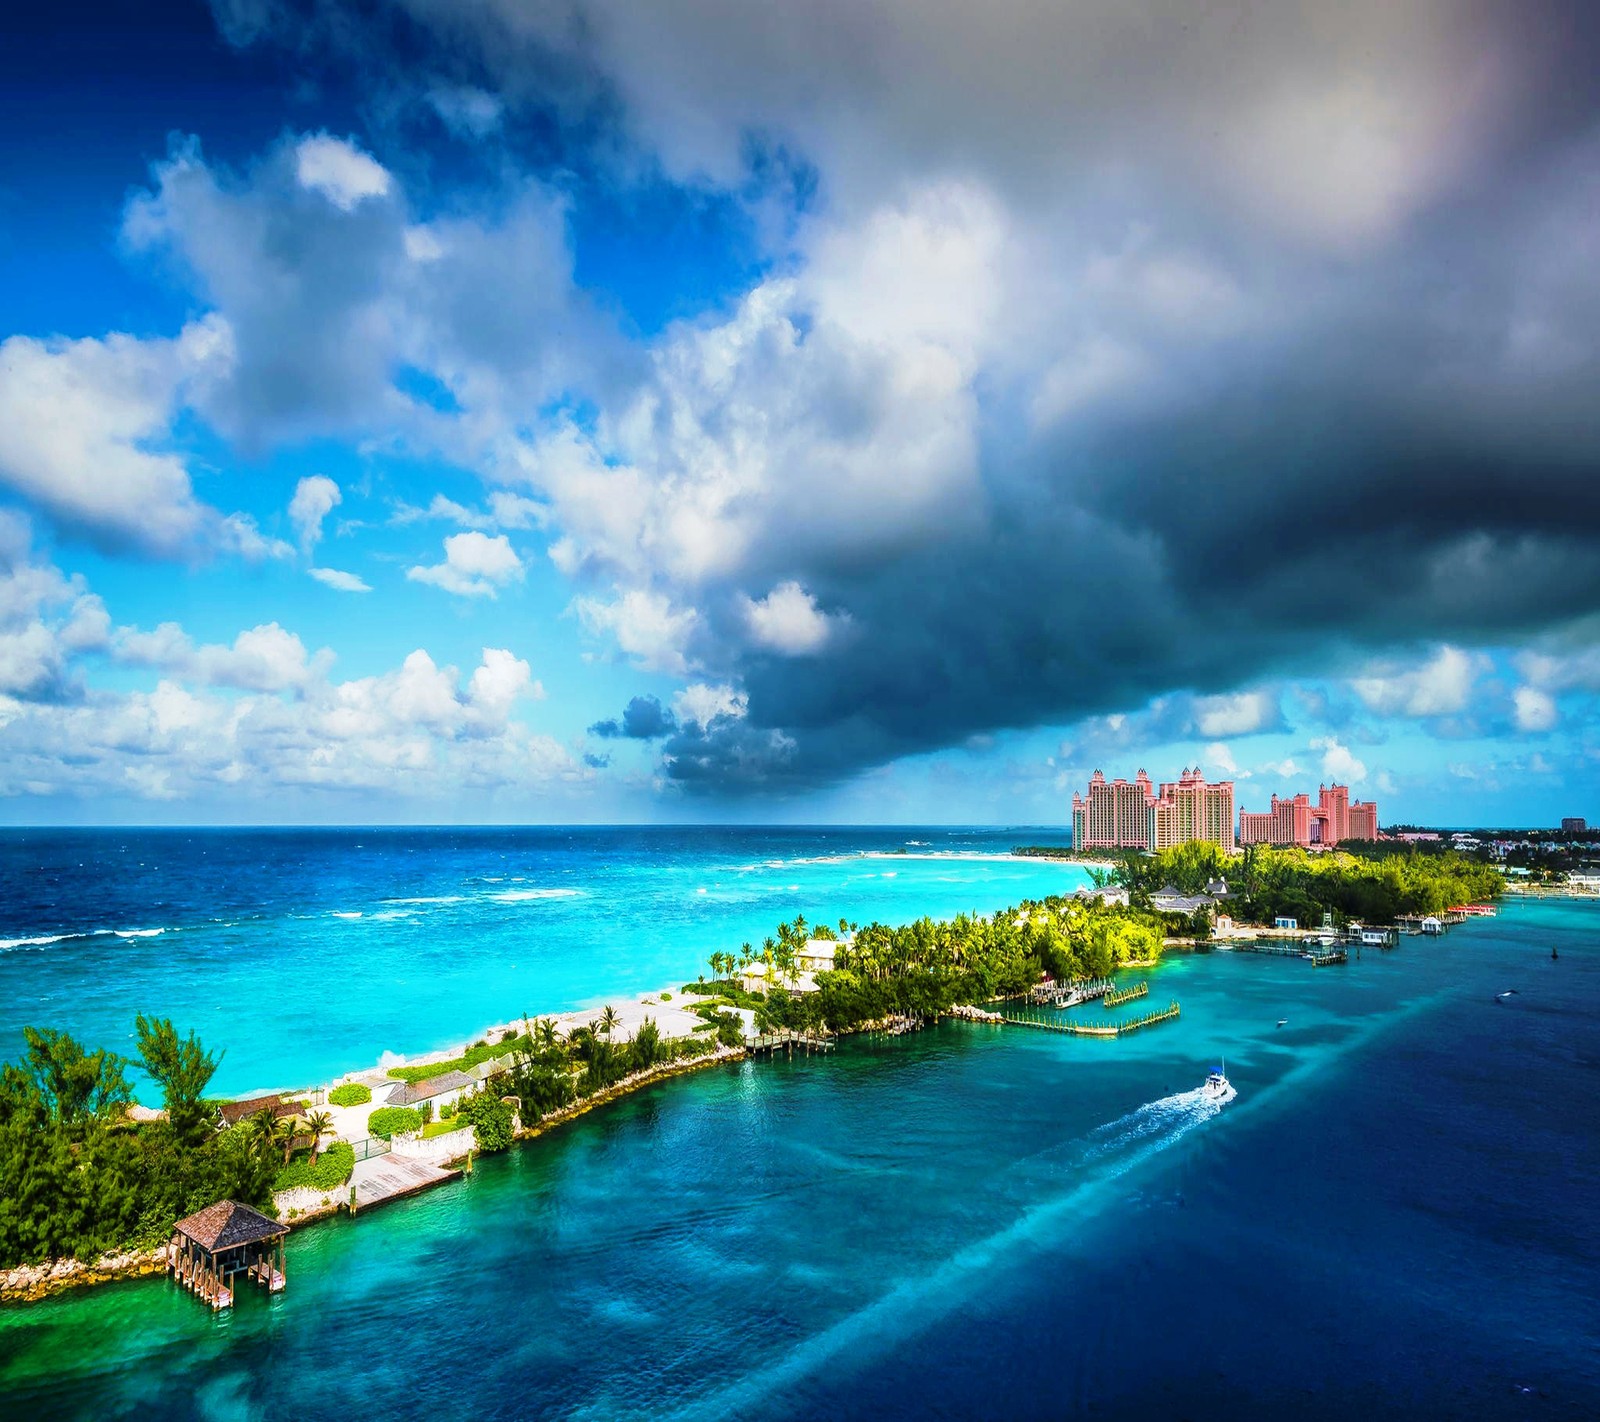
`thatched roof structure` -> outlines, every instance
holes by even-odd
[[[288,1226],[247,1205],[230,1200],[221,1200],[176,1223],[175,1230],[213,1255],[239,1246],[276,1238],[288,1233]]]

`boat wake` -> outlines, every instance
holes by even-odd
[[[894,1342],[914,1336],[966,1302],[979,1275],[1003,1267],[1018,1247],[1042,1247],[1059,1241],[1112,1198],[1109,1187],[1128,1172],[1166,1150],[1218,1114],[1221,1107],[1199,1088],[1153,1101],[1095,1129],[1079,1140],[1050,1148],[1018,1164],[1022,1176],[1037,1176],[1036,1188],[1060,1180],[1065,1185],[1025,1210],[1012,1224],[968,1245],[929,1271],[902,1282],[887,1293],[793,1347],[779,1365],[747,1375],[711,1399],[697,1400],[692,1415],[736,1415],[759,1410],[759,1403],[810,1376],[832,1360],[857,1348],[876,1354]]]

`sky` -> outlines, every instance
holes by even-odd
[[[1544,825],[1600,806],[1600,18],[1587,3],[1186,4],[1185,0],[803,0],[781,7],[726,0],[251,0],[59,4],[0,19],[0,502],[0,823],[755,822],[1063,824],[1089,773],[1233,777],[1242,808],[1337,779],[1394,823]]]

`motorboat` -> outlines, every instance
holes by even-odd
[[[1202,1090],[1205,1101],[1221,1106],[1235,1099],[1238,1093],[1228,1079],[1222,1066],[1211,1069]]]

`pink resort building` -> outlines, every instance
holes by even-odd
[[[1208,840],[1231,852],[1235,846],[1233,781],[1208,783],[1199,768],[1185,768],[1177,782],[1162,783],[1158,791],[1143,768],[1131,782],[1121,778],[1108,782],[1101,771],[1095,770],[1086,794],[1074,794],[1072,807],[1074,844],[1077,848],[1158,850],[1192,840]]]
[[[1240,812],[1238,841],[1241,845],[1258,844],[1286,847],[1332,846],[1346,840],[1377,839],[1378,819],[1376,802],[1350,801],[1348,786],[1320,786],[1317,804],[1313,805],[1305,792],[1284,800],[1273,795],[1269,812]]]

